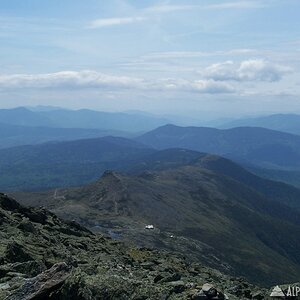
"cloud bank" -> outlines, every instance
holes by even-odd
[[[163,79],[165,80],[161,80],[160,84],[157,86],[163,88],[167,90],[183,91],[188,92],[195,92],[211,94],[228,93],[233,93],[236,91],[232,85],[222,82],[218,82],[211,79],[205,80],[205,79],[189,81],[190,80],[178,79]]]
[[[90,70],[83,71],[66,71],[54,73],[42,74],[26,74],[4,75],[0,75],[0,90],[23,89],[85,89],[89,88],[98,89],[107,89],[113,91],[122,89],[153,90],[193,92],[213,94],[220,93],[230,93],[234,92],[234,88],[227,83],[222,82],[218,82],[212,79],[191,80],[179,79],[167,79],[147,80],[142,78],[123,76],[113,76]]]
[[[293,70],[289,67],[270,62],[265,60],[259,59],[249,59],[241,62],[237,64],[232,61],[228,61],[214,64],[208,67],[203,71],[199,71],[204,77],[218,81],[256,81],[273,82],[281,80],[284,75],[292,71]]]

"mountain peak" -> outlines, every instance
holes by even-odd
[[[108,170],[104,171],[104,172],[101,178],[99,179],[110,178],[120,179],[121,174],[118,172],[111,170]]]
[[[116,190],[121,188],[122,190],[123,184],[123,180],[122,180],[124,176],[120,173],[112,170],[106,170],[98,180],[87,186],[91,188],[89,190],[92,194],[94,193],[99,189],[101,190],[103,186],[105,186],[110,189],[112,190],[116,189]]]

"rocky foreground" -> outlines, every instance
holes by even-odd
[[[231,277],[214,270],[195,263],[190,263],[184,256],[143,248],[130,248],[114,240],[99,234],[94,234],[76,223],[62,220],[52,213],[42,208],[26,208],[4,194],[0,194],[0,299],[16,300],[41,299],[70,299],[75,300],[94,299],[202,299],[199,295],[202,286],[206,283],[211,283],[220,291],[225,292],[229,299],[266,299],[269,291],[247,283],[244,279]]]

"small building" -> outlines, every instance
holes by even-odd
[[[147,225],[146,224],[145,229],[149,230],[153,230],[154,228],[154,226],[152,225]]]

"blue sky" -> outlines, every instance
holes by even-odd
[[[72,108],[86,107],[100,110],[119,111],[135,109],[164,114],[181,114],[210,117],[237,116],[258,113],[283,112],[300,112],[300,0],[264,0],[184,1],[74,0],[0,0],[0,107],[10,107],[24,105],[57,105]]]

